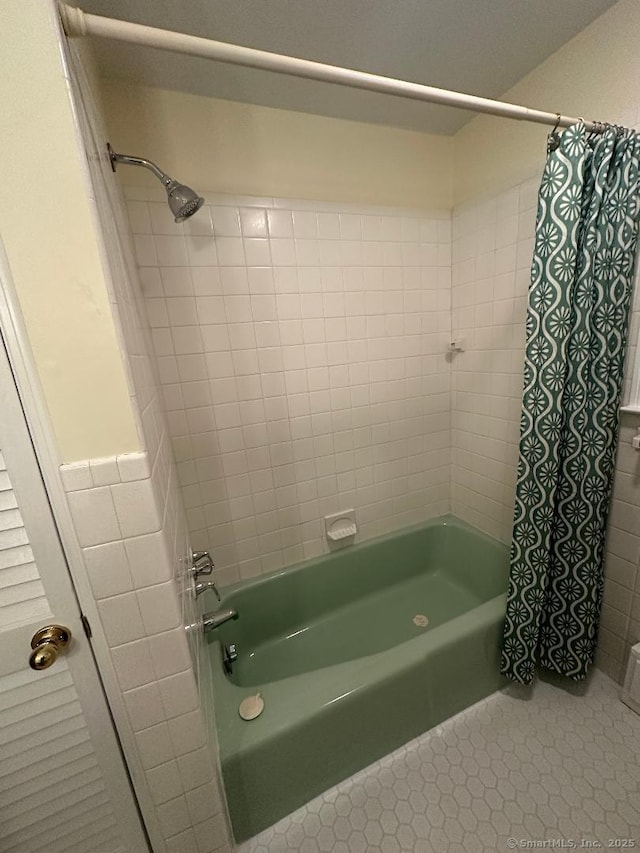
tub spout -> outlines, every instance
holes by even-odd
[[[202,618],[202,625],[204,633],[213,630],[228,621],[238,619],[239,614],[236,610],[229,608],[223,608],[213,612],[205,613]]]

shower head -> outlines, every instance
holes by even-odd
[[[150,170],[162,183],[167,193],[168,204],[174,216],[174,222],[179,223],[196,213],[205,201],[193,189],[174,180],[164,173],[152,162],[146,159],[123,154],[116,153],[107,142],[107,149],[109,156],[112,170],[115,172],[118,163],[142,166]]]
[[[169,207],[174,215],[175,222],[181,222],[196,213],[202,205],[204,201],[194,190],[187,186],[172,180],[170,184],[166,186]]]

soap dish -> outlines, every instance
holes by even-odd
[[[326,536],[330,543],[341,543],[356,536],[357,530],[355,519],[355,511],[351,509],[344,512],[333,514],[325,517],[325,530]]]
[[[355,536],[357,529],[355,524],[341,518],[340,520],[333,523],[327,530],[327,537],[333,541],[338,541],[346,538],[350,536]]]

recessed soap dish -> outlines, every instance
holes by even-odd
[[[325,517],[325,532],[329,543],[342,543],[346,544],[345,540],[353,539],[357,532],[357,528],[355,518],[355,511],[351,509],[344,512],[333,514]]]

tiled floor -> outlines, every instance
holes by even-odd
[[[576,848],[627,849],[640,846],[640,718],[618,700],[619,686],[597,670],[587,687],[550,681],[539,682],[533,690],[513,687],[488,698],[325,793],[263,833],[238,848],[239,853],[321,853],[398,853],[405,850],[420,853],[473,853],[542,847],[568,849],[573,839]]]

